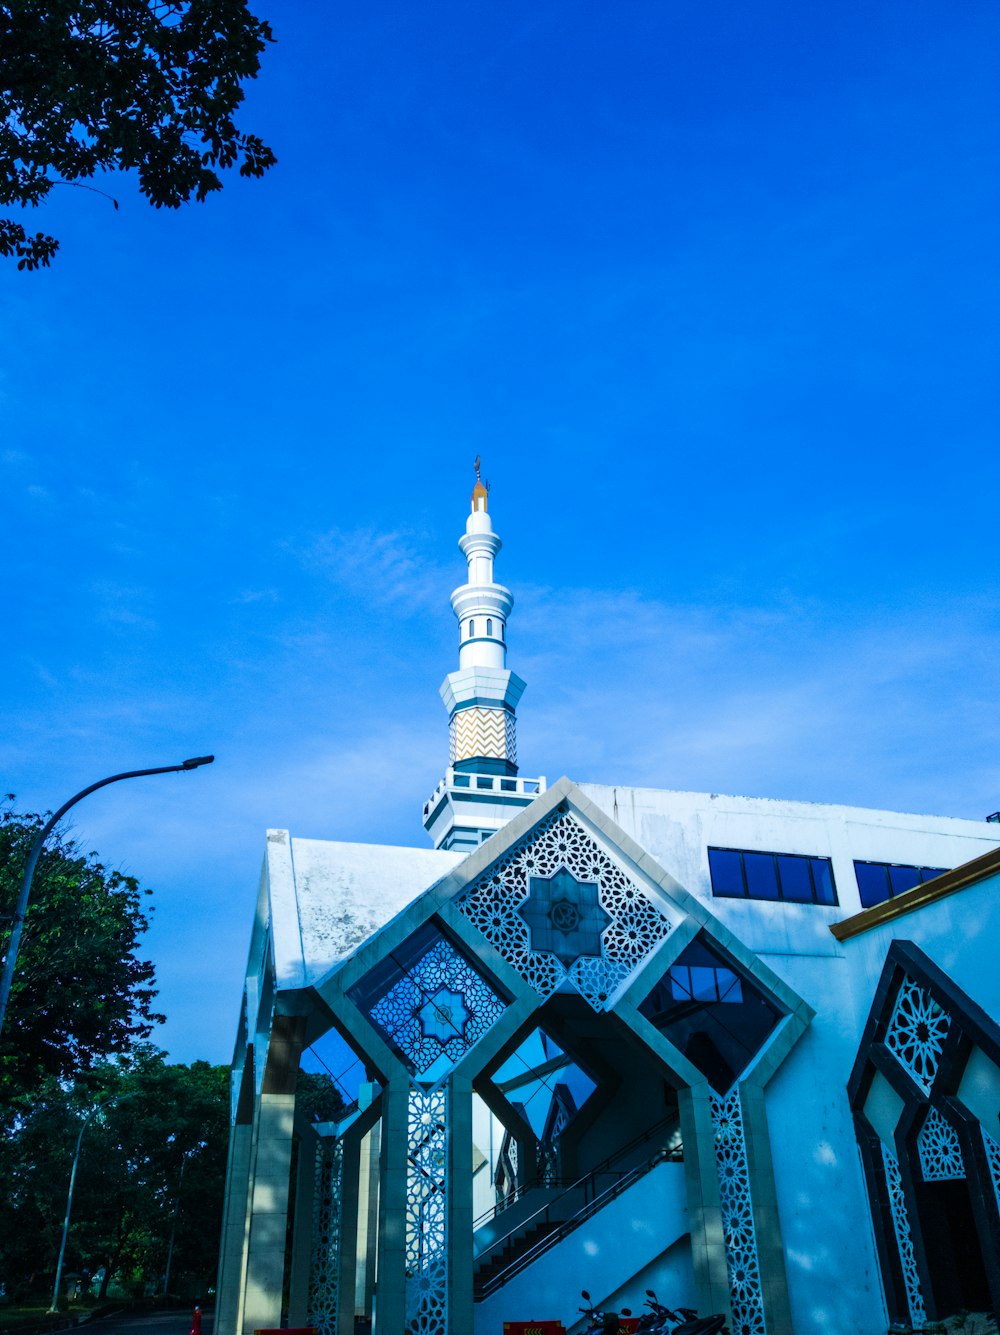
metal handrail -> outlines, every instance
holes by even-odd
[[[673,1112],[651,1126],[614,1152],[582,1177],[567,1185],[565,1180],[559,1180],[548,1185],[565,1186],[565,1190],[554,1200],[547,1205],[553,1205],[592,1177],[607,1171],[617,1162],[646,1142],[663,1129],[679,1121],[679,1115]],[[473,1231],[477,1230],[490,1220],[496,1217],[529,1192],[547,1185],[538,1174],[532,1182],[520,1186],[503,1201],[486,1211],[473,1222]],[[519,1231],[536,1215],[529,1215],[518,1224],[515,1231]],[[536,1214],[549,1207],[543,1205]],[[498,1239],[496,1246],[506,1239]]]
[[[682,1153],[679,1148],[653,1155],[649,1160],[626,1172],[617,1174],[618,1181],[588,1202],[576,1213],[560,1223],[549,1233],[545,1235],[524,1252],[512,1260],[511,1264],[476,1288],[476,1296],[479,1301],[485,1299],[530,1265],[542,1254],[562,1241],[565,1236],[626,1190],[660,1162],[677,1161]]]

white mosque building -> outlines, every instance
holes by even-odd
[[[268,830],[233,1070],[232,1129],[216,1318],[217,1335],[310,1325],[323,1335],[502,1335],[503,1322],[557,1320],[573,1333],[583,1286],[601,1307],[641,1309],[647,1287],[665,1303],[727,1313],[734,1335],[871,1335],[914,1330],[963,1310],[1000,1310],[1000,829],[996,823],[809,803],[522,778],[517,766],[516,709],[525,683],[505,665],[512,594],[493,580],[497,538],[479,473],[461,546],[470,570],[451,600],[459,628],[459,664],[441,686],[449,717],[450,765],[422,812],[433,850],[335,842]]]

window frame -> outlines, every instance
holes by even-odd
[[[876,860],[855,858],[853,864],[856,882],[858,886],[859,896],[863,908],[873,908],[890,901],[932,880],[950,870],[950,868],[935,868],[919,864],[904,864]],[[884,897],[865,903],[865,893],[858,875],[858,867],[877,868],[883,870],[885,883],[888,892]],[[921,875],[916,883],[899,891],[893,889],[891,873],[892,869],[917,872]]]
[[[709,878],[713,899],[728,899],[764,903],[796,904],[806,906],[836,908],[840,905],[832,859],[823,855],[781,852],[770,850],[708,846]],[[742,893],[736,894],[717,890],[712,865],[712,853],[736,854],[739,858]],[[776,894],[772,897],[751,893],[745,858],[747,854],[772,859]],[[807,899],[787,897],[783,892],[780,859],[791,859],[806,864],[812,898]],[[830,898],[821,897],[821,887],[814,868],[813,863],[823,863],[829,879]]]

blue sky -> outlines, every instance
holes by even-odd
[[[104,773],[215,751],[214,768],[123,785],[89,799],[75,814],[77,836],[156,890],[149,938],[169,1021],[159,1038],[177,1059],[229,1059],[265,826],[305,836],[423,844],[419,809],[446,765],[448,729],[436,688],[457,657],[448,593],[464,576],[457,547],[479,452],[504,548],[496,573],[515,593],[510,662],[529,682],[518,716],[523,773],[838,802],[977,817],[1000,807],[996,481],[1000,162],[1000,16],[992,3],[600,3],[258,4],[279,37],[248,97],[243,122],[273,144],[281,162],[262,182],[231,181],[217,198],[174,214],[150,210],[127,179],[110,184],[122,207],[67,189],[37,218],[63,241],[54,269],[29,276],[0,267],[0,475],[7,588],[0,777],[26,808],[50,808]]]

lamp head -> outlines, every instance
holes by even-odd
[[[213,763],[215,758],[214,755],[190,758],[183,761],[181,767],[184,770],[191,770],[201,766]]]

